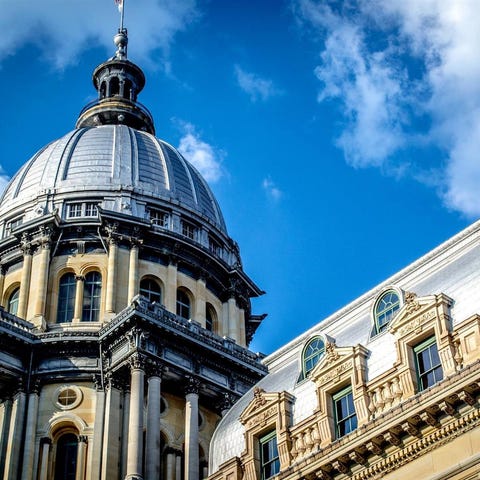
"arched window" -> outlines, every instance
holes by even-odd
[[[67,433],[61,436],[60,436],[57,442],[55,468],[55,480],[75,480],[76,476],[78,441],[77,436],[71,433]]]
[[[306,345],[303,352],[302,361],[303,365],[302,365],[304,377],[306,377],[310,371],[312,371],[324,353],[325,349],[325,345],[321,337],[318,336],[311,339]]]
[[[183,318],[187,319],[191,319],[191,302],[189,297],[185,291],[179,289],[177,291],[176,310],[176,314]]]
[[[397,311],[400,307],[400,299],[397,293],[393,290],[389,290],[382,295],[377,302],[375,306],[374,313],[375,326],[374,327],[374,333],[375,335],[384,331],[385,330]]]
[[[147,298],[151,302],[162,303],[162,294],[161,289],[158,283],[154,280],[150,278],[145,278],[140,283],[140,294]]]
[[[119,95],[120,91],[120,87],[119,80],[117,77],[114,77],[110,79],[110,96]]]
[[[211,304],[207,303],[206,308],[206,329],[210,331],[214,331],[214,328],[216,320],[216,313],[213,306]]]
[[[13,290],[8,299],[7,306],[7,311],[12,314],[16,315],[18,311],[18,307],[20,288],[18,287]]]
[[[72,322],[74,314],[74,310],[76,290],[76,281],[74,273],[66,273],[61,277],[59,285],[59,290],[57,314],[57,323],[61,323]]]
[[[101,292],[102,283],[101,273],[93,271],[88,273],[85,278],[83,300],[82,321],[95,322],[99,321],[100,314]]]

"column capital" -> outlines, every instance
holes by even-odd
[[[100,374],[94,374],[92,375],[92,379],[94,386],[94,387],[97,392],[99,391],[103,391],[104,389],[104,388],[101,376]]]
[[[152,360],[149,360],[146,364],[146,372],[148,377],[159,377],[161,380],[163,376],[167,369],[164,365],[161,365],[156,362]]]
[[[146,357],[142,354],[138,352],[134,352],[129,358],[129,362],[131,370],[135,370],[137,369],[144,370],[146,365]]]
[[[79,443],[82,443],[87,444],[88,442],[88,437],[85,435],[79,435],[78,438]]]
[[[28,235],[25,233],[23,233],[20,242],[20,248],[24,256],[33,254],[32,253],[32,247],[30,235]]]
[[[40,444],[43,445],[50,445],[52,444],[52,440],[48,437],[42,437],[40,440]]]
[[[187,379],[187,383],[184,390],[186,395],[191,394],[196,394],[198,395],[200,388],[201,384],[199,380],[193,377],[188,377]]]
[[[143,238],[137,237],[131,237],[130,240],[130,248],[132,249],[136,249],[140,248],[143,244],[144,242]]]

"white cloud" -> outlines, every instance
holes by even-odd
[[[39,1],[18,0],[9,2],[1,2],[0,30],[2,34],[2,41],[0,45],[0,61],[6,57],[14,54],[20,48],[27,45],[35,45],[55,67],[61,69],[70,64],[75,62],[80,52],[88,46],[99,44],[103,45],[113,54],[115,49],[112,39],[119,25],[119,14],[112,0],[84,0],[77,2],[62,0],[45,0]],[[129,30],[130,43],[129,56],[140,63],[152,65],[159,62],[154,56],[161,50],[164,64],[168,65],[169,48],[175,34],[184,29],[198,16],[195,0],[149,0],[135,1],[125,0],[125,23]]]
[[[251,100],[254,101],[260,100],[265,101],[274,96],[282,94],[281,90],[277,89],[271,80],[263,78],[253,73],[243,70],[240,66],[236,65],[234,69],[236,79],[241,89],[249,95]]]
[[[181,124],[185,134],[181,137],[178,149],[183,156],[195,166],[206,180],[210,182],[216,182],[223,176],[221,161],[223,153],[201,139],[199,135],[192,124],[188,123]]]
[[[446,205],[469,216],[480,216],[480,162],[478,156],[480,144],[480,58],[478,54],[478,34],[480,27],[477,2],[460,0],[362,0],[346,3],[305,0],[295,0],[294,9],[297,18],[325,40],[315,74],[321,83],[319,101],[339,100],[346,123],[337,141],[348,162],[356,166],[375,166],[409,172],[417,179],[437,187]],[[436,148],[437,156],[434,166],[425,164],[423,154]],[[398,165],[400,157],[409,157],[409,165]]]
[[[272,180],[270,177],[268,177],[264,179],[262,183],[262,187],[268,196],[270,198],[275,201],[279,201],[283,195],[283,193],[276,185]]]

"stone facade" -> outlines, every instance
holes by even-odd
[[[480,314],[477,291],[480,280],[478,271],[480,227],[477,223],[434,251],[264,360],[271,372],[241,399],[220,423],[212,439],[209,480],[264,480],[274,477],[280,479],[406,479],[474,479],[480,474],[480,411],[478,401],[480,393]],[[389,306],[392,315],[382,331],[375,331],[383,307],[378,307],[380,301],[392,292],[398,301]],[[315,345],[323,345],[313,367],[306,369],[311,339],[320,339]],[[448,293],[417,294],[415,286],[422,291],[441,283]],[[276,442],[263,452],[264,438],[275,435]],[[456,312],[470,312],[460,319]],[[448,277],[447,270],[456,272]]]

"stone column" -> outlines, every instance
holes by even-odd
[[[133,241],[131,247],[130,251],[129,266],[129,270],[128,293],[128,302],[131,302],[134,296],[139,293],[139,280],[138,276],[139,264],[139,245],[137,241]]]
[[[115,239],[111,237],[109,240],[109,246],[107,280],[106,303],[106,313],[111,314],[115,312],[115,302],[116,280],[116,267],[117,261],[118,247],[117,243]]]
[[[124,478],[126,476],[127,466],[128,439],[129,411],[130,413],[130,392],[127,388],[125,391],[124,389],[123,406],[123,414],[122,433],[121,456],[121,478]]]
[[[4,300],[3,299],[4,284],[6,269],[4,265],[0,265],[0,301]]]
[[[172,260],[167,267],[167,275],[165,289],[165,308],[171,312],[176,313],[176,305],[177,283],[177,266]]]
[[[22,468],[22,479],[28,479],[33,478],[33,473],[35,450],[35,445],[36,427],[38,411],[39,393],[38,384],[36,384],[33,390],[29,395],[28,400],[28,405],[26,426],[23,457]]]
[[[184,461],[185,475],[185,480],[198,480],[199,476],[199,439],[198,416],[199,418],[198,401],[199,395],[198,395],[200,384],[196,379],[190,378],[186,388],[185,423],[185,457]]]
[[[76,480],[84,480],[85,476],[86,459],[87,445],[87,436],[83,435],[79,435],[79,439],[77,455],[77,459],[76,476],[75,475]]]
[[[166,475],[166,479],[164,480],[175,480],[175,452],[173,451],[169,451],[167,455]]]
[[[228,301],[228,309],[229,327],[228,336],[234,340],[238,343],[239,342],[238,321],[237,307],[235,298],[231,297]]]
[[[40,248],[40,259],[38,273],[35,280],[36,290],[35,315],[43,324],[45,317],[46,293],[47,293],[49,269],[50,255],[50,237],[51,235],[49,231],[45,230],[40,240],[41,245]]]
[[[175,480],[181,480],[182,478],[182,459],[181,455],[177,455],[175,459]]]
[[[161,383],[162,367],[152,369],[151,375],[148,380],[148,390],[147,417],[146,421],[147,425],[146,436],[146,449],[145,453],[146,463],[145,480],[157,480],[160,476],[160,442],[161,438],[160,429],[161,388]]]
[[[119,461],[121,457],[121,443],[120,443],[122,424],[120,404],[121,396],[118,383],[109,372],[106,376],[105,388],[106,392],[106,400],[104,425],[103,446],[103,455],[101,473],[101,479],[106,480],[114,478],[119,478]]]
[[[19,301],[18,305],[17,316],[23,319],[26,319],[28,305],[30,285],[31,276],[32,260],[32,252],[30,242],[29,244],[25,238],[22,239],[23,261],[23,265],[22,269],[20,289],[19,294]]]
[[[195,306],[194,319],[202,324],[202,326],[205,326],[206,316],[206,283],[204,278],[199,278],[196,283],[196,287]]]
[[[91,448],[91,455],[89,459],[90,465],[89,463],[88,468],[91,473],[92,478],[99,479],[101,478],[102,459],[102,455],[104,432],[105,400],[105,394],[104,387],[100,375],[95,375],[93,380],[96,392],[95,419],[94,418],[93,438]]]
[[[20,448],[23,443],[23,438],[24,416],[26,400],[26,395],[24,391],[20,391],[14,396],[8,439],[7,449],[5,461],[5,467],[3,480],[17,480],[19,470],[21,466],[20,453]]]
[[[5,464],[6,452],[8,444],[9,430],[11,421],[12,407],[12,399],[6,399],[1,406],[2,410],[1,414],[0,433],[0,478],[3,479],[4,468]]]
[[[144,378],[145,376],[144,367],[144,359],[142,355],[135,353],[130,357],[131,375],[131,386],[128,437],[127,467],[126,480],[143,480],[142,469],[143,441]]]
[[[75,276],[76,282],[75,302],[74,307],[74,315],[73,322],[80,322],[82,318],[83,310],[84,283],[85,278],[82,276]]]
[[[39,480],[48,480],[49,453],[50,453],[51,440],[47,437],[41,438],[41,456],[39,474]]]

